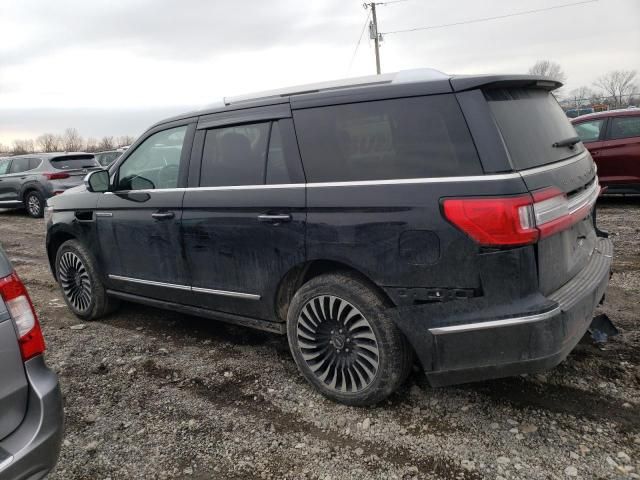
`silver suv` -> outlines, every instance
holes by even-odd
[[[46,366],[43,356],[45,345],[38,320],[27,291],[0,248],[0,480],[40,479],[47,475],[57,461],[63,433],[63,410],[61,393],[56,375]]]
[[[0,158],[0,208],[25,207],[29,215],[36,218],[42,218],[47,199],[81,183],[85,175],[91,171],[101,169],[100,165],[96,160],[93,154],[81,153],[45,153],[24,155],[4,158]]]

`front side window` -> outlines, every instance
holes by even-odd
[[[602,128],[604,124],[604,119],[600,119],[581,123],[574,125],[576,131],[582,142],[591,142],[599,140]]]
[[[270,122],[212,129],[206,132],[202,163],[200,186],[205,187],[226,186],[259,185],[264,184],[265,166],[270,129]]]
[[[8,170],[11,163],[11,160],[9,159],[0,159],[0,175],[2,175],[8,173]]]
[[[460,108],[452,95],[431,96],[377,101],[313,108],[294,111],[294,120],[306,175],[309,181],[316,182],[399,179],[472,175],[482,174],[480,162]]]
[[[627,116],[623,117],[615,117],[611,119],[611,126],[609,138],[612,139],[617,139],[635,137],[640,137],[640,116]]]
[[[116,191],[133,190],[177,188],[179,175],[180,160],[186,132],[188,127],[185,125],[156,133],[147,138],[125,161],[120,167],[117,180]]]

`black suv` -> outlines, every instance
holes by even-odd
[[[591,216],[600,189],[593,161],[551,93],[560,83],[535,76],[449,76],[431,71],[414,71],[228,99],[222,107],[168,119],[153,126],[108,170],[88,175],[85,191],[76,190],[49,200],[47,246],[51,267],[71,310],[88,321],[107,314],[120,298],[288,335],[292,355],[305,378],[327,397],[352,405],[372,404],[386,397],[404,381],[416,356],[434,386],[549,369],[564,359],[583,335],[608,284],[612,250],[611,241],[598,235]]]

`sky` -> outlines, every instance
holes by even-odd
[[[0,0],[0,143],[10,146],[14,139],[32,138],[44,132],[61,133],[67,127],[76,127],[84,137],[137,135],[162,118],[220,101],[222,97],[275,88],[375,73],[374,48],[366,30],[356,51],[356,44],[369,13],[358,0]],[[575,6],[490,21],[403,33],[387,33],[411,28],[454,23],[573,3],[580,0],[391,0],[377,7],[379,30],[383,35],[381,57],[382,73],[429,66],[450,74],[491,73],[525,73],[539,58],[559,62],[567,76],[565,91],[591,84],[607,70],[640,70],[640,0],[599,0]]]

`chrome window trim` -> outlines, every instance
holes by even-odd
[[[14,460],[14,456],[9,456],[9,457],[5,459],[0,462],[0,472],[10,465],[13,461]]]
[[[534,315],[510,318],[505,319],[474,323],[441,327],[437,327],[429,329],[430,333],[434,335],[439,335],[455,333],[459,333],[512,326],[546,320],[560,313],[560,307],[556,307],[549,311]]]
[[[141,279],[117,275],[109,274],[108,276],[110,279],[152,286],[157,286],[195,292],[196,293],[202,293],[239,298],[254,300],[258,300],[262,297],[260,295],[247,293],[194,287],[189,286]]]

